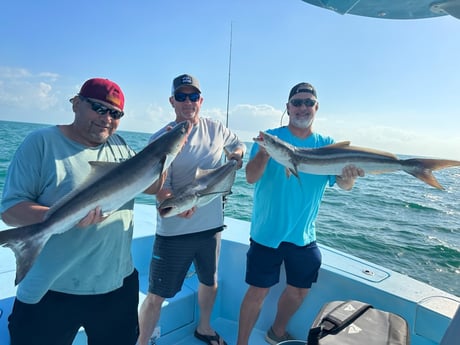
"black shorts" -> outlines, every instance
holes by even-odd
[[[149,292],[164,298],[170,298],[175,296],[181,289],[186,276],[193,261],[199,281],[203,284],[209,286],[214,286],[217,282],[217,266],[220,250],[220,242],[222,227],[219,228],[194,234],[174,236],[169,237],[165,236],[156,235],[154,245],[152,258],[150,266],[149,287]]]
[[[310,288],[312,284],[317,281],[318,273],[321,263],[321,253],[315,241],[305,246],[298,246],[294,244],[286,242],[282,242],[278,248],[273,248],[264,246],[257,243],[251,239],[250,247],[247,253],[246,276],[246,282],[250,285],[262,288],[268,288],[278,283],[279,281],[281,265],[284,262],[286,274],[286,283],[297,288]]]
[[[36,304],[28,304],[15,300],[12,313],[9,317],[9,328],[11,340],[11,345],[71,345],[80,327],[84,326],[88,339],[88,344],[106,345],[121,344],[132,345],[136,344],[138,336],[138,310],[139,288],[138,274],[136,269],[132,274],[124,279],[123,287],[105,294],[89,295],[76,295],[50,291]]]

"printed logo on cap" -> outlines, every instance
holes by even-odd
[[[181,83],[184,84],[192,84],[192,78],[190,76],[186,75],[184,75],[181,79]]]

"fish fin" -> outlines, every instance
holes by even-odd
[[[456,166],[460,166],[460,161],[439,159],[434,159],[415,158],[402,161],[403,166],[403,170],[413,176],[438,189],[443,190],[445,189],[437,180],[432,173],[432,171],[443,169]]]
[[[295,170],[291,172],[297,177],[296,178],[300,179],[299,178],[299,176],[297,167],[295,164],[294,168],[295,166]]]
[[[15,285],[19,284],[30,270],[36,259],[42,250],[49,237],[49,236],[39,231],[40,223],[27,226],[5,230],[0,232],[0,246],[9,247],[14,253],[16,260],[16,272]]]
[[[108,217],[114,212],[113,210],[111,211],[102,212],[102,217]]]
[[[390,159],[399,160],[395,154],[389,152],[368,148],[355,146],[351,146],[349,141],[347,142],[342,142],[321,147],[312,149],[303,149],[299,150],[300,155],[304,150],[306,154],[310,154],[314,152],[315,154],[319,154],[330,151],[334,150],[341,151],[339,150],[348,151],[353,151],[374,154],[390,158]]]
[[[285,172],[288,179],[290,178],[291,174],[295,176],[300,185],[302,185],[302,182],[300,178],[297,170],[297,166],[294,166],[294,168],[289,168],[285,167]]]
[[[110,170],[119,165],[121,163],[116,162],[100,161],[90,161],[88,162],[93,169],[98,170]]]
[[[336,143],[316,148],[312,148],[294,147],[294,151],[301,155],[302,154],[310,154],[315,151],[318,152],[322,150],[339,149],[347,149],[351,147],[350,145],[350,141],[344,141]]]
[[[344,150],[348,150],[353,151],[353,150],[363,152],[372,153],[370,154],[375,154],[387,157],[393,159],[398,159],[396,155],[392,153],[375,149],[369,148],[360,147],[356,146],[349,146],[347,147],[343,147]]]
[[[195,175],[195,179],[199,179],[199,178],[204,176],[214,171],[216,169],[203,169],[199,167],[196,170]]]
[[[288,179],[290,178],[291,174],[291,170],[289,168],[285,167],[285,174]]]
[[[296,166],[290,167],[286,167],[285,165],[285,174],[287,178],[290,178],[291,174],[295,176],[296,178],[300,178],[299,177],[298,171]]]
[[[197,193],[197,196],[200,197],[215,195],[221,194],[223,195],[227,195],[231,194],[231,190],[222,190],[222,191],[204,192]]]
[[[96,161],[90,161],[88,162],[91,167],[91,171],[90,172],[84,181],[78,188],[81,189],[83,188],[97,179],[101,176],[106,175],[107,173],[115,168],[121,164],[118,162]]]
[[[166,155],[162,157],[161,157],[159,161],[160,164],[162,164],[161,172],[160,175],[162,175],[167,169],[171,164],[173,160],[173,159],[172,155]],[[166,170],[165,168],[166,166]],[[175,159],[175,156],[174,157]]]
[[[343,142],[339,142],[328,145],[323,147],[324,148],[341,148],[345,147],[350,146],[351,142],[349,141],[341,141]]]

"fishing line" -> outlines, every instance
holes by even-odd
[[[280,126],[283,126],[282,122],[283,120],[283,118],[286,113],[287,109],[285,107],[285,109],[281,116],[280,122]]]

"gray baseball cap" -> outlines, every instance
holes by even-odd
[[[194,87],[197,91],[197,92],[201,94],[201,92],[199,82],[196,78],[188,74],[184,74],[177,77],[173,80],[172,87],[172,95],[174,95],[178,89],[184,86],[190,86]]]

